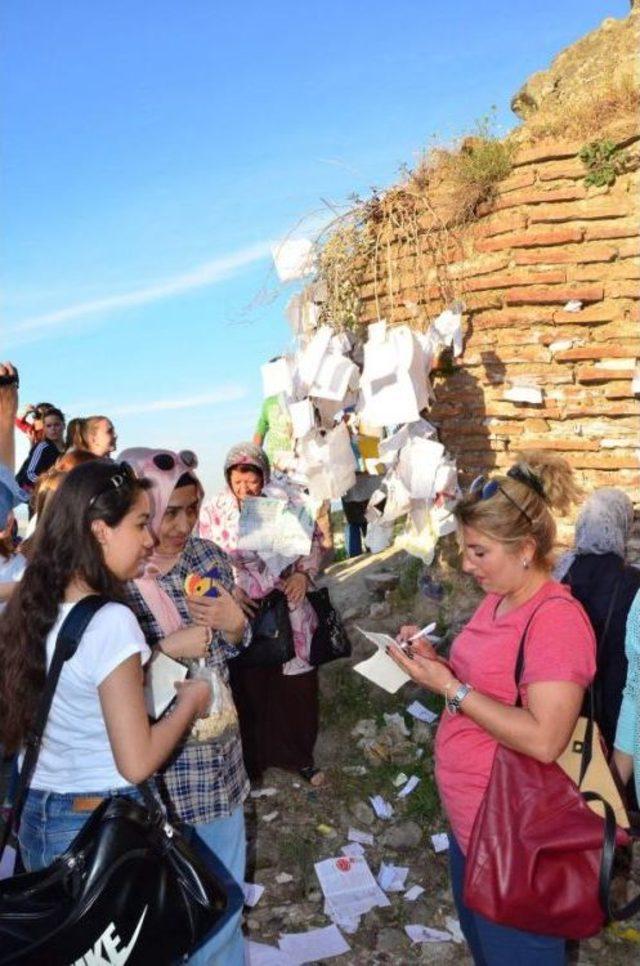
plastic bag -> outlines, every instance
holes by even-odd
[[[239,731],[238,716],[230,690],[223,680],[221,674],[216,668],[207,666],[203,658],[199,663],[198,667],[192,677],[206,680],[210,683],[212,696],[208,713],[206,717],[197,719],[192,727],[191,737],[199,741],[206,741],[228,736],[234,731]]]

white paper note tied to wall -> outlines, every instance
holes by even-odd
[[[263,384],[263,393],[265,397],[276,395],[283,393],[288,396],[293,395],[293,379],[291,362],[288,357],[282,356],[261,366],[261,372]]]
[[[365,404],[362,418],[373,425],[384,426],[415,421],[419,419],[421,409],[427,406],[429,398],[423,352],[412,331],[406,326],[398,326],[388,331],[382,342],[371,338],[373,326],[369,326],[369,339],[364,347],[364,367],[361,379],[361,387]]]
[[[272,253],[277,273],[281,281],[288,282],[307,276],[313,272],[314,254],[314,245],[309,239],[287,239],[272,246]]]
[[[377,650],[371,657],[355,665],[354,670],[391,694],[397,692],[401,686],[411,679],[405,671],[390,658],[385,649],[396,642],[388,635],[368,632],[358,627],[357,629],[369,640],[376,645]]]

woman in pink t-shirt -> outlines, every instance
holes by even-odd
[[[595,672],[595,639],[587,616],[566,587],[550,579],[551,557],[556,531],[550,507],[565,512],[578,495],[568,463],[557,456],[530,451],[504,476],[477,480],[455,509],[463,555],[463,570],[474,577],[487,595],[453,643],[448,663],[438,658],[432,647],[419,639],[407,652],[392,647],[392,656],[416,682],[447,699],[447,707],[438,730],[435,749],[437,783],[452,829],[450,852],[453,891],[462,927],[477,964],[488,966],[503,964],[559,966],[565,962],[564,940],[544,935],[544,923],[540,923],[540,934],[527,933],[494,923],[463,906],[464,857],[475,819],[488,783],[498,743],[544,762],[554,762],[566,747],[581,709],[584,692]],[[525,665],[521,683],[522,707],[516,707],[515,667],[519,645],[526,627]],[[407,640],[417,629],[403,626],[398,639]]]

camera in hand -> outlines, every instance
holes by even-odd
[[[8,386],[13,385],[19,386],[19,377],[18,372],[16,369],[13,374],[0,374],[0,387],[4,387]]]

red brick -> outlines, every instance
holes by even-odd
[[[532,272],[522,271],[515,271],[494,275],[488,275],[465,282],[465,291],[477,291],[487,289],[493,289],[508,288],[512,286],[522,286],[538,284],[552,284],[565,282],[566,276],[565,271]]]
[[[608,298],[621,298],[640,299],[640,285],[635,281],[614,281],[610,282],[606,282],[606,293]]]
[[[531,448],[551,450],[563,452],[566,451],[598,451],[599,447],[599,443],[594,440],[587,440],[576,436],[570,437],[555,437],[547,434],[540,436],[531,436],[527,435],[526,442],[527,448]]]
[[[640,235],[636,236],[638,237],[622,239],[617,242],[616,247],[619,258],[634,257],[640,256]],[[638,227],[640,233],[640,223]]]
[[[597,198],[599,199],[546,205],[539,205],[529,213],[530,224],[603,219],[629,216],[632,211],[632,205],[630,201],[611,198]]]
[[[600,469],[601,470],[633,469],[638,470],[638,461],[636,456],[607,455],[569,454],[567,457],[568,461],[575,467]]]
[[[476,237],[487,237],[496,235],[510,231],[521,229],[526,227],[526,216],[521,212],[510,212],[507,214],[500,214],[493,217],[488,217],[479,221],[475,228],[474,233]]]
[[[615,280],[640,280],[640,265],[636,259],[623,259],[612,264],[600,265],[596,264],[571,266],[567,277],[578,280],[603,280],[607,282]],[[637,289],[637,294],[640,298],[640,289]]]
[[[608,262],[614,259],[617,253],[613,246],[598,244],[588,245],[584,243],[578,246],[556,247],[550,248],[526,249],[515,253],[515,263],[521,265],[530,264],[580,264],[604,262]]]
[[[568,227],[563,229],[529,231],[518,233],[505,234],[495,238],[481,239],[476,242],[476,249],[481,252],[488,252],[501,250],[509,248],[534,248],[543,246],[564,245],[582,241],[583,229],[574,227]]]
[[[482,330],[501,329],[521,326],[529,329],[531,325],[549,323],[552,319],[553,309],[549,307],[542,307],[534,309],[526,308],[514,308],[483,312],[473,316],[473,327]]]
[[[556,202],[571,202],[584,199],[586,195],[585,186],[579,183],[575,183],[557,190],[537,191],[527,189],[509,192],[504,195],[500,194],[491,204],[492,210],[498,211],[514,207],[527,205],[536,206]]]
[[[595,302],[601,300],[604,294],[602,285],[588,285],[572,287],[564,286],[552,286],[548,288],[531,286],[516,288],[506,291],[505,302],[512,305],[523,304],[548,304],[566,302],[576,299],[585,302]]]
[[[543,163],[537,167],[537,177],[539,181],[551,181],[562,178],[573,179],[579,179],[584,178],[586,171],[584,164],[577,156],[573,158],[565,160]]]
[[[595,360],[599,360],[611,358],[630,358],[636,355],[640,355],[640,341],[626,343],[622,346],[607,345],[598,347],[594,346],[575,347],[565,351],[556,353],[555,356],[556,361]]]
[[[614,300],[598,302],[598,304],[586,306],[580,312],[569,312],[562,309],[556,310],[553,314],[553,320],[556,325],[570,324],[579,325],[587,323],[592,323],[607,322],[618,319],[624,314],[624,306]]]
[[[631,380],[634,374],[634,370],[608,369],[586,366],[580,367],[576,370],[576,377],[578,381],[582,383],[603,382],[614,380],[618,381]],[[631,393],[631,387],[629,384],[629,393]]]
[[[542,141],[532,147],[520,149],[514,159],[514,167],[518,167],[535,162],[541,162],[574,158],[583,146],[583,142],[577,140],[562,142],[555,139],[551,139],[546,141]]]
[[[498,189],[501,194],[527,187],[533,185],[536,177],[535,170],[533,168],[526,170],[521,169],[514,171],[499,183]]]
[[[605,221],[593,223],[586,225],[584,230],[586,241],[595,240],[603,240],[619,238],[631,238],[637,241],[639,230],[640,232],[640,220],[637,218],[627,218],[612,222]]]
[[[455,279],[473,277],[498,271],[506,268],[509,263],[509,257],[504,255],[487,255],[481,258],[469,259],[448,265],[448,273],[449,277]]]

